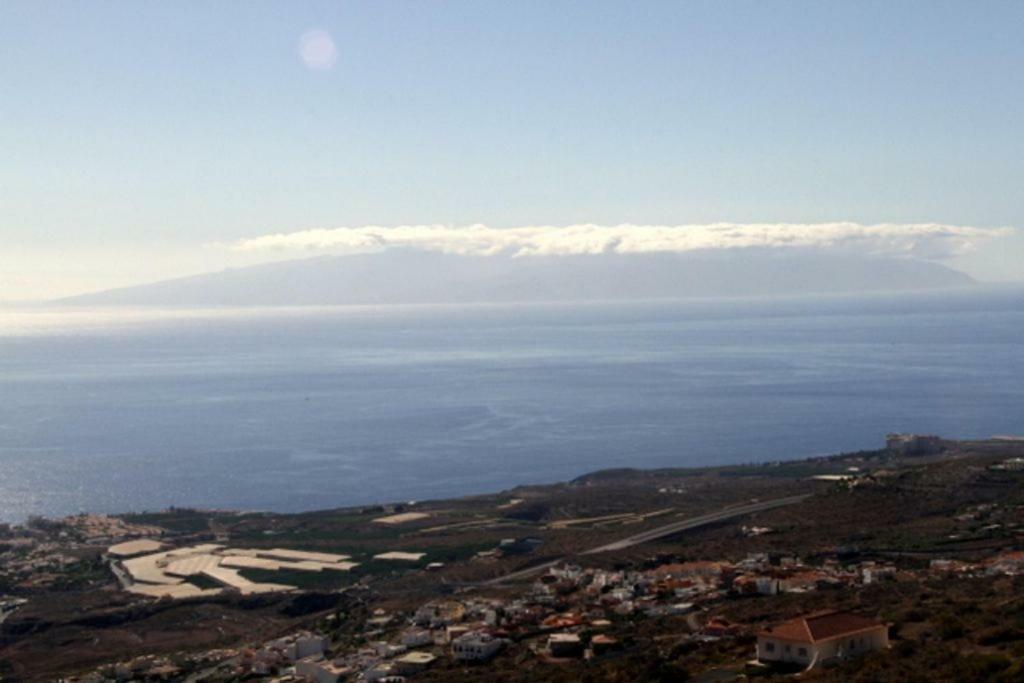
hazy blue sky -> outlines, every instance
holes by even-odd
[[[1024,2],[461,2],[59,2],[4,0],[0,10],[0,299],[46,296],[250,262],[267,257],[209,245],[321,226],[484,223],[497,227],[574,224],[827,223],[939,223],[975,227],[1024,226],[1024,39]],[[975,254],[953,260],[978,278],[1024,279],[1024,237],[1018,234],[983,243]],[[336,61],[312,66],[300,59],[300,38],[312,30],[324,31],[336,45]]]

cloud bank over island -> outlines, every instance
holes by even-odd
[[[438,224],[317,228],[242,239],[230,245],[232,250],[244,252],[279,251],[366,253],[397,247],[468,256],[509,255],[513,257],[668,253],[744,249],[825,249],[865,255],[942,260],[969,253],[983,242],[1013,233],[1013,227],[987,228],[929,223],[912,224],[884,223],[868,225],[851,222],[814,223],[723,223],[685,225],[583,224],[563,226],[528,226],[497,228],[481,224],[454,226]]]

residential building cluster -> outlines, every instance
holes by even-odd
[[[222,659],[211,671],[223,677],[269,676],[320,683],[343,681],[403,681],[442,661],[483,666],[505,648],[514,646],[549,662],[601,657],[627,646],[615,626],[645,616],[678,616],[686,618],[693,642],[708,642],[752,632],[750,628],[718,618],[697,618],[700,611],[728,595],[747,592],[769,595],[848,586],[883,580],[897,572],[892,565],[869,562],[847,565],[832,563],[810,568],[796,558],[771,558],[763,554],[753,554],[738,562],[699,561],[666,563],[642,570],[613,570],[566,564],[553,567],[514,596],[492,597],[462,594],[428,602],[404,613],[374,612],[362,626],[363,637],[355,644],[345,640],[332,644],[329,638],[331,618],[321,633],[301,632],[254,646],[218,652]],[[800,644],[791,656],[796,661],[804,650],[814,662],[887,643],[872,630],[869,645],[856,640],[852,649],[832,648],[823,634],[849,632],[811,614],[813,642]],[[775,632],[780,657],[790,656],[780,638],[794,645],[793,628]],[[167,661],[154,659],[149,663],[157,672],[166,671]],[[848,625],[860,618],[853,616],[831,619]],[[764,660],[772,660],[767,645],[763,646]],[[208,655],[199,659],[206,664],[213,658]],[[122,664],[138,668],[138,662]]]

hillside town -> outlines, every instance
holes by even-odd
[[[613,680],[621,668],[651,667],[651,677],[670,680],[683,674],[721,680],[801,674],[840,680],[865,667],[912,659],[922,648],[960,645],[954,661],[994,667],[1016,650],[1016,632],[1000,631],[979,612],[956,613],[959,595],[986,596],[994,611],[1016,609],[1016,593],[1024,587],[1024,495],[1016,443],[919,452],[899,442],[899,460],[884,452],[789,465],[798,476],[784,486],[811,491],[811,499],[789,497],[787,507],[735,507],[745,514],[704,516],[711,521],[682,533],[657,505],[652,511],[567,517],[526,527],[533,532],[479,543],[459,556],[435,552],[426,540],[437,533],[456,542],[478,522],[439,523],[443,508],[400,506],[354,512],[375,543],[346,553],[302,548],[273,515],[260,522],[268,542],[223,527],[233,519],[241,531],[253,518],[189,511],[142,518],[83,516],[4,527],[0,539],[0,659],[33,642],[22,634],[73,629],[104,638],[107,626],[46,626],[61,610],[47,600],[78,601],[74,610],[118,629],[125,618],[146,623],[180,611],[198,627],[193,637],[212,646],[173,646],[63,671],[67,681],[188,680],[374,681],[507,679],[512,680]],[[956,486],[954,497],[935,497],[909,520],[923,535],[898,551],[871,550],[863,529],[870,524],[877,543],[902,530],[882,526],[863,505],[907,509],[906,499],[942,486]],[[552,551],[590,532],[593,543],[613,532],[621,536],[639,524],[649,530],[631,537],[651,540],[632,546],[621,541],[549,561]],[[660,499],[674,490],[695,490],[693,480],[643,482]],[[532,491],[486,504],[522,515]],[[768,464],[750,481],[776,492],[779,468]],[[546,496],[590,496],[594,485],[585,481]],[[808,514],[827,498],[834,515],[826,522]],[[152,523],[158,519],[180,525],[176,531]],[[218,520],[211,529],[200,529],[197,520]],[[631,491],[622,479],[606,486]],[[22,679],[8,664],[6,678]]]
[[[363,624],[358,639],[334,639],[331,626],[338,616],[326,616],[321,629],[300,631],[265,642],[195,654],[186,658],[142,657],[106,666],[76,680],[92,682],[141,679],[168,680],[199,672],[213,679],[268,677],[284,680],[332,683],[343,681],[404,681],[437,666],[470,663],[485,666],[502,652],[516,651],[549,663],[610,658],[631,647],[631,625],[639,619],[668,616],[682,618],[680,641],[698,647],[726,641],[756,641],[741,669],[789,665],[792,672],[816,668],[890,647],[889,624],[865,615],[826,609],[765,625],[733,622],[716,614],[718,605],[747,596],[768,596],[815,591],[849,591],[878,582],[1024,575],[1024,552],[1012,552],[973,565],[938,559],[921,571],[897,568],[893,563],[830,561],[814,567],[795,557],[772,557],[759,552],[734,563],[723,561],[672,562],[641,570],[612,570],[574,565],[552,567],[518,594],[487,597],[476,595],[429,601],[408,612],[375,611]]]

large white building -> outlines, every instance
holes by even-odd
[[[888,626],[874,619],[850,613],[827,611],[799,617],[762,630],[757,636],[757,659],[763,663],[790,663],[800,665],[808,669],[817,667],[828,661],[845,659],[889,647]]]
[[[298,678],[315,683],[337,683],[344,680],[350,676],[352,671],[349,667],[338,665],[321,658],[317,659],[313,657],[296,661],[295,666],[295,674]]]
[[[463,635],[452,641],[451,650],[453,657],[458,660],[467,661],[486,661],[493,657],[500,649],[503,642],[485,633],[471,632]]]
[[[411,648],[426,646],[434,644],[434,637],[431,631],[424,629],[411,628],[402,633],[401,638],[402,645]]]

